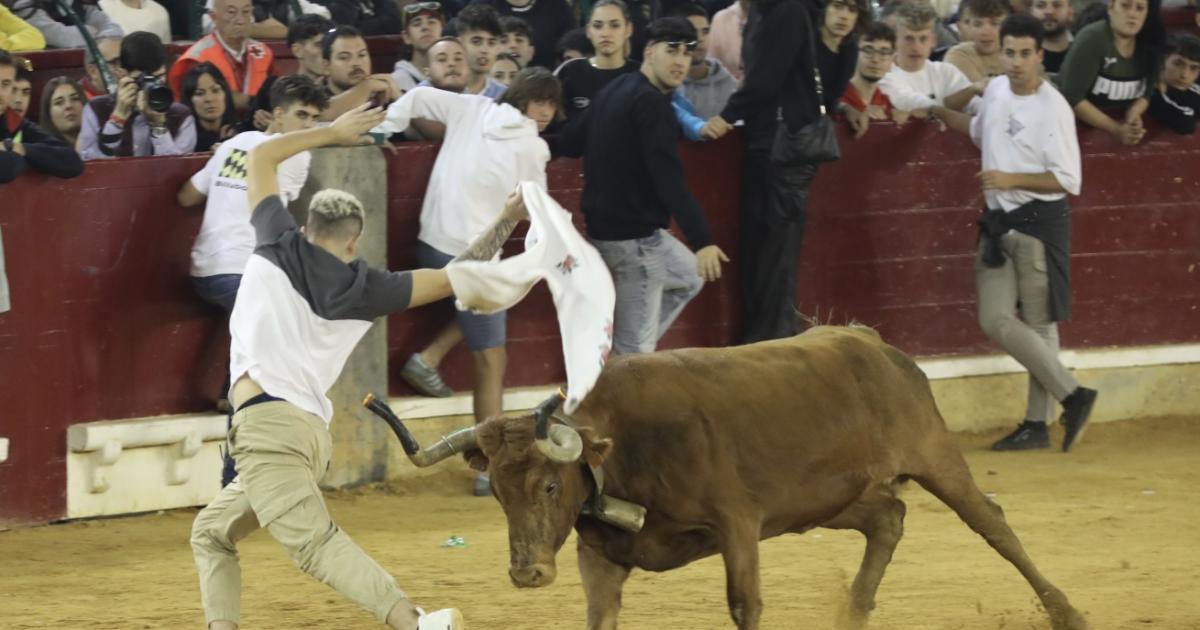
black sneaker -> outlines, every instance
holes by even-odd
[[[1012,433],[992,444],[991,449],[995,451],[1016,451],[1049,448],[1050,444],[1046,423],[1024,420]]]
[[[1098,394],[1097,390],[1079,386],[1067,398],[1062,401],[1063,413],[1059,421],[1065,425],[1065,434],[1062,446],[1063,453],[1069,451],[1082,437]]]

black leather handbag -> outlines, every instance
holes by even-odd
[[[823,87],[819,70],[816,65],[815,34],[810,26],[809,33],[810,49],[812,53],[813,66],[819,115],[816,120],[795,131],[791,131],[783,121],[781,110],[780,119],[770,156],[771,163],[780,166],[792,166],[800,164],[813,164],[838,160],[841,156],[832,118],[827,114],[824,99]]]

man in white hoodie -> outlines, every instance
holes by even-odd
[[[562,90],[556,78],[546,69],[532,67],[521,72],[498,102],[481,95],[457,94],[429,87],[417,87],[389,106],[386,123],[378,130],[393,133],[407,129],[413,118],[432,120],[446,125],[446,134],[430,178],[422,208],[418,238],[418,262],[422,267],[441,268],[464,251],[472,240],[492,222],[507,195],[522,181],[532,181],[546,187],[545,166],[551,156],[547,145],[538,135],[556,116]],[[451,395],[436,369],[447,353],[465,338],[475,364],[474,413],[477,423],[502,412],[503,377],[506,364],[506,313],[480,315],[458,310],[455,318],[425,349],[409,357],[401,376],[419,392],[432,396]],[[485,476],[477,480],[476,493],[490,493]]]

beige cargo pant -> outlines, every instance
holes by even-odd
[[[1011,231],[1000,237],[1006,258],[1004,266],[993,268],[982,263],[984,241],[979,242],[974,264],[978,301],[977,306],[979,323],[985,334],[1029,371],[1029,380],[1026,419],[1045,423],[1055,418],[1055,403],[1070,394],[1079,384],[1059,359],[1059,337],[1056,323],[1051,319],[1049,278],[1044,244],[1036,238],[1016,231]]]
[[[198,514],[191,531],[191,544],[199,575],[203,608],[207,623],[220,620],[240,622],[241,575],[236,543],[258,529],[263,527],[283,546],[298,567],[372,613],[383,623],[391,609],[405,596],[391,576],[348,537],[330,518],[318,484],[327,467],[331,453],[331,436],[323,420],[281,400],[249,406],[235,414],[229,440],[231,452],[237,463],[238,477]]]

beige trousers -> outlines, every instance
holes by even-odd
[[[392,577],[331,520],[318,485],[327,468],[331,452],[331,436],[323,420],[283,401],[253,405],[236,413],[228,441],[240,475],[199,513],[192,527],[191,544],[200,579],[202,601],[207,623],[219,620],[240,622],[241,576],[236,543],[260,528],[264,528],[282,545],[299,568],[385,621],[390,610],[405,596]]]
[[[1070,394],[1079,384],[1058,358],[1059,344],[1057,325],[1050,317],[1050,296],[1045,247],[1037,238],[1011,230],[1001,238],[1006,258],[1003,266],[994,268],[986,266],[981,259],[984,243],[980,241],[974,264],[978,299],[978,319],[985,334],[1025,367],[1030,373],[1026,419],[1047,423],[1054,417],[1055,403]]]

